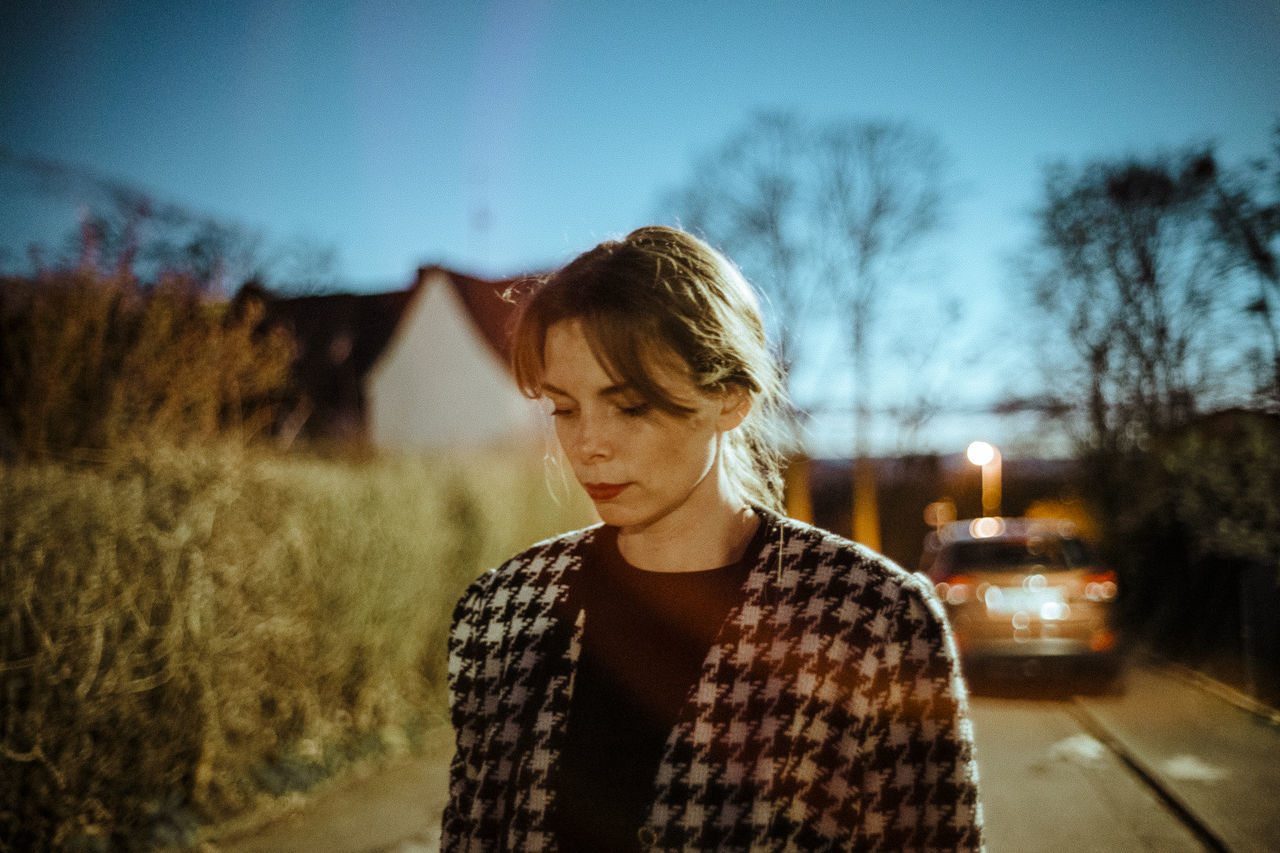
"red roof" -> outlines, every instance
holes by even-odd
[[[512,288],[519,290],[536,280],[535,276],[518,277],[500,280],[489,280],[476,278],[458,273],[439,267],[425,267],[420,269],[413,289],[420,288],[433,274],[443,274],[448,280],[480,334],[497,355],[504,366],[510,367],[510,339],[517,306],[506,295]]]
[[[509,290],[534,281],[534,276],[495,280],[477,279],[436,266],[420,268],[413,284],[407,289],[377,293],[340,293],[281,298],[255,284],[245,285],[234,301],[260,300],[265,308],[262,326],[282,326],[292,334],[299,347],[293,370],[295,392],[315,408],[306,430],[316,436],[347,430],[352,423],[365,424],[364,382],[369,372],[382,356],[423,287],[442,274],[449,282],[479,335],[509,370],[511,326],[515,319],[516,305],[505,297]]]

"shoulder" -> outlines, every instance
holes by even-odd
[[[772,544],[781,548],[784,566],[816,572],[822,578],[852,575],[866,575],[869,581],[891,580],[897,583],[913,584],[911,575],[887,557],[869,548],[834,533],[794,519],[775,516],[769,520],[774,526],[771,537],[775,540]]]
[[[557,535],[532,545],[513,556],[489,573],[498,583],[522,582],[529,577],[557,569],[563,570],[579,564],[603,525],[597,524],[591,526]]]
[[[777,548],[781,549],[781,581],[784,586],[793,586],[798,597],[879,610],[887,609],[904,610],[919,618],[942,618],[942,610],[927,579],[916,573],[909,572],[887,557],[865,546],[826,530],[792,519],[774,516],[770,521],[774,526],[772,548],[766,546],[757,570],[768,572],[778,568],[772,562],[779,560]]]
[[[578,567],[600,528],[599,524],[561,534],[534,544],[513,556],[497,567],[490,569],[474,580],[461,597],[455,617],[463,611],[474,609],[495,601],[500,603],[512,595],[549,586],[559,580],[565,573]]]

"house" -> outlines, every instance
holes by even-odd
[[[369,439],[378,447],[413,448],[507,443],[537,436],[543,419],[538,406],[517,389],[509,369],[509,337],[514,305],[502,295],[519,281],[484,281],[433,267],[420,270],[408,303],[381,357],[372,364],[366,383]]]
[[[543,419],[536,404],[520,394],[508,369],[509,331],[515,307],[503,294],[532,279],[483,280],[433,266],[419,269],[411,287],[393,292],[279,297],[252,282],[240,290],[235,302],[257,301],[262,305],[264,327],[283,326],[297,342],[293,389],[276,429],[286,444],[300,435],[314,440],[406,450],[511,444],[539,437]]]

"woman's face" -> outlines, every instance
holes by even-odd
[[[555,323],[547,332],[544,351],[545,373],[541,389],[552,404],[558,441],[577,478],[591,498],[603,522],[632,531],[646,530],[659,523],[696,525],[724,504],[737,505],[721,472],[719,449],[720,434],[740,424],[750,403],[743,395],[708,395],[699,391],[685,373],[674,369],[657,374],[657,378],[678,403],[694,410],[690,415],[669,414],[650,405],[628,386],[616,384],[596,359],[576,319]]]

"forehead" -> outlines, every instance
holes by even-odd
[[[655,353],[638,364],[609,366],[606,358],[598,354],[579,320],[571,319],[553,324],[546,333],[543,356],[543,391],[561,391],[573,393],[612,393],[624,390],[639,390],[646,385],[656,385],[672,397],[687,397],[697,391],[680,358],[672,353]]]
[[[618,384],[617,379],[609,374],[595,354],[577,320],[569,320],[556,323],[549,328],[546,334],[543,357],[544,367],[543,386],[553,386],[550,390],[576,391],[585,387],[596,389]]]

